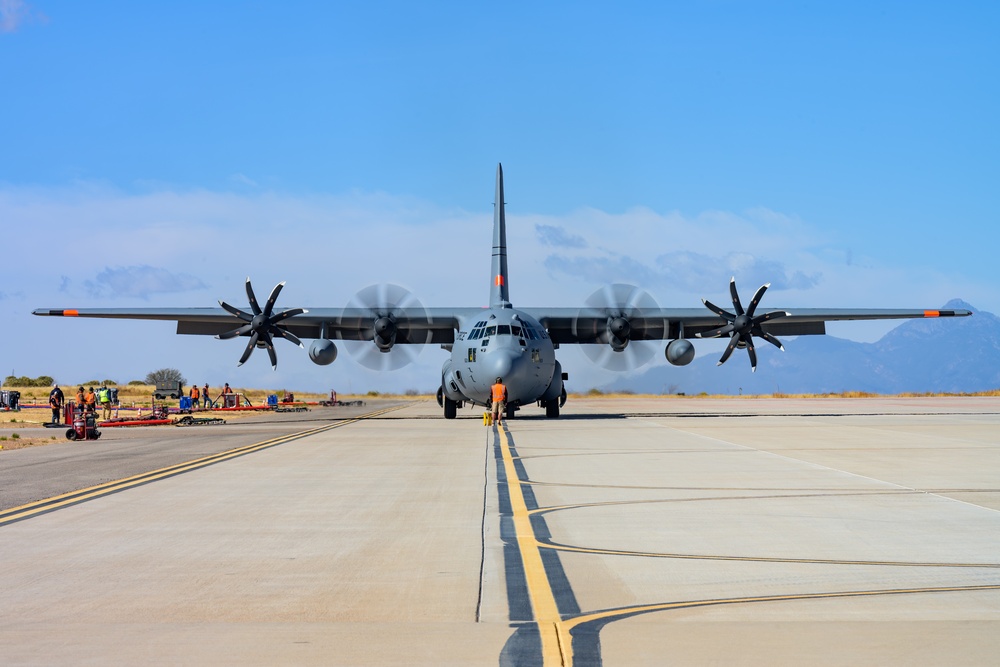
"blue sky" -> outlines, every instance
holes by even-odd
[[[345,355],[329,368],[312,367],[303,352],[279,341],[279,370],[273,373],[262,353],[237,370],[240,343],[176,336],[168,324],[50,320],[29,316],[38,307],[214,305],[217,298],[242,302],[242,281],[249,274],[261,292],[286,279],[281,305],[337,306],[374,281],[408,286],[428,306],[473,306],[487,301],[493,170],[503,161],[507,189],[512,298],[516,305],[573,306],[608,281],[640,283],[664,306],[695,307],[702,297],[724,302],[731,274],[748,294],[763,281],[773,282],[765,306],[936,307],[957,296],[984,310],[1000,312],[995,263],[998,241],[1000,7],[994,3],[492,3],[84,3],[0,0],[0,213],[5,281],[0,288],[0,317],[24,344],[0,350],[1,374],[52,375],[69,383],[105,376],[125,382],[161,366],[178,366],[191,380],[306,389],[398,390],[435,388],[443,351],[427,349],[411,367],[389,374],[370,374]],[[568,349],[562,361],[581,390],[610,378]],[[859,340],[873,340],[891,325],[839,325],[831,333]]]

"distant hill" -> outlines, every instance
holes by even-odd
[[[715,366],[720,354],[703,352],[687,367],[659,365],[637,376],[616,381],[607,390],[630,390],[639,393],[701,393],[724,394],[817,393],[860,391],[884,394],[908,392],[975,392],[1000,388],[1000,318],[957,299],[945,304],[944,309],[968,309],[974,312],[972,317],[943,320],[931,319],[907,320],[874,343],[860,343],[829,336],[806,336],[783,340],[787,349],[784,353],[765,342],[755,343],[759,358],[757,373],[751,373],[745,351],[736,350],[730,360],[720,367]]]

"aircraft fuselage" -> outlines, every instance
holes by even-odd
[[[443,372],[445,394],[454,400],[486,406],[490,401],[491,387],[499,376],[508,389],[508,404],[513,406],[529,404],[543,399],[549,391],[558,367],[552,342],[548,334],[538,321],[521,311],[511,308],[490,308],[483,311],[476,319],[464,323],[452,348],[451,358],[446,362]],[[561,381],[559,391],[554,394],[557,398],[561,392]]]

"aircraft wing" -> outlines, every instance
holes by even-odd
[[[820,335],[826,333],[825,323],[831,321],[872,320],[950,317],[972,315],[969,310],[865,309],[770,309],[758,311],[757,316],[772,313],[788,313],[761,323],[760,327],[767,333],[774,336]],[[632,340],[658,340],[696,337],[714,331],[727,324],[727,320],[705,308],[685,309],[651,309],[627,316],[629,331],[628,338]],[[605,343],[610,320],[614,320],[614,313],[594,308],[575,309],[571,308],[548,309],[524,308],[525,312],[535,317],[548,331],[553,342],[561,344],[586,343]]]
[[[36,309],[34,315],[49,316],[173,321],[177,323],[177,334],[218,335],[231,331],[244,322],[221,308],[139,308],[135,309]],[[784,312],[789,314],[760,324],[765,332],[775,336],[821,335],[826,333],[825,323],[831,321],[872,320],[950,317],[972,315],[969,310],[867,309],[769,309],[761,313]],[[300,338],[315,339],[324,337],[335,340],[372,341],[374,336],[372,311],[362,308],[311,308],[282,322],[280,326]],[[646,311],[628,317],[631,340],[659,340],[697,337],[725,325],[725,319],[703,308],[668,309]],[[452,344],[461,322],[476,315],[480,308],[416,308],[393,312],[393,319],[397,328],[397,343]],[[521,308],[545,326],[554,344],[605,343],[610,314],[595,308]]]
[[[222,335],[239,327],[246,322],[222,308],[154,308],[116,309],[36,309],[33,315],[44,316],[171,321],[177,322],[177,334],[210,335]],[[372,341],[375,335],[373,324],[379,315],[366,308],[311,308],[281,321],[280,328],[304,339],[326,338],[335,340]],[[395,310],[391,313],[396,332],[396,343],[444,344],[453,343],[462,316],[471,316],[481,309],[476,308],[458,309],[430,308],[404,308]]]

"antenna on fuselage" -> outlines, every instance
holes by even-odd
[[[490,307],[512,308],[509,297],[508,272],[506,246],[505,209],[502,165],[498,163],[496,179],[496,189],[494,207],[494,221],[492,259],[492,279]]]

